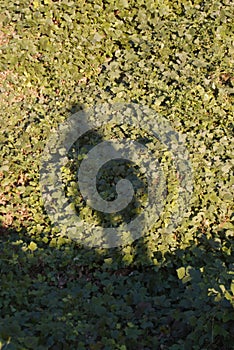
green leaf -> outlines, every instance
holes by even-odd
[[[30,242],[29,246],[28,244],[28,249],[32,250],[30,251],[35,251],[37,248],[37,244],[36,243],[32,241],[33,242]]]
[[[176,270],[177,272],[178,277],[180,280],[184,278],[186,273],[186,269],[183,267],[181,267]]]

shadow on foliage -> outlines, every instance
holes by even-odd
[[[106,201],[112,201],[117,199],[116,184],[122,179],[128,179],[134,189],[134,195],[131,201],[126,208],[116,213],[106,213],[87,207],[79,188],[72,187],[73,183],[78,181],[77,174],[79,167],[82,161],[91,150],[100,143],[109,139],[107,131],[105,127],[95,130],[90,130],[83,134],[73,145],[69,153],[69,158],[70,162],[68,165],[69,170],[73,172],[72,182],[68,181],[65,185],[65,192],[72,203],[75,203],[76,212],[82,219],[87,220],[91,215],[96,225],[103,227],[117,227],[122,223],[127,224],[139,215],[140,212],[144,209],[145,199],[142,199],[143,195],[147,193],[147,179],[145,175],[140,173],[140,168],[130,160],[126,159],[114,159],[105,163],[105,165],[101,167],[97,175],[97,190],[101,197]],[[121,130],[121,126],[112,126],[111,134],[115,133],[115,137],[119,137],[118,132],[126,138],[130,136]],[[76,112],[83,109],[81,105],[72,107],[71,111]],[[139,136],[139,137],[136,141],[144,144],[148,141]],[[86,207],[84,215],[83,208]]]
[[[155,349],[190,349],[232,349],[231,340],[234,329],[232,308],[228,290],[231,282],[230,267],[230,256],[211,248],[214,242],[206,241],[207,247],[193,245],[187,249],[168,253],[163,257],[158,250],[155,254],[159,262],[155,266],[148,257],[147,247],[141,239],[136,243],[131,264],[124,262],[124,255],[120,249],[99,252],[94,249],[85,249],[73,243],[65,243],[49,246],[38,241],[37,248],[33,251],[28,248],[30,239],[21,233],[16,233],[9,229],[1,238],[0,252],[1,256],[1,299],[0,337],[3,349]],[[181,274],[178,278],[178,270]]]
[[[179,249],[162,253],[158,250],[152,251],[146,238],[141,238],[133,243],[131,247],[108,249],[88,249],[75,242],[59,236],[53,241],[50,236],[47,244],[41,238],[32,239],[36,245],[31,245],[32,238],[25,232],[15,232],[13,228],[5,228],[0,235],[1,278],[0,291],[0,339],[1,349],[51,349],[55,350],[66,349],[91,350],[112,349],[119,350],[132,349],[136,350],[149,349],[211,349],[232,350],[232,335],[234,331],[234,316],[231,304],[233,297],[230,290],[232,265],[231,244],[227,239],[226,250],[222,250],[220,245],[202,235],[198,243],[191,242],[191,246],[183,250]],[[97,220],[103,220],[101,213]],[[103,138],[99,134],[98,141]],[[72,112],[77,111],[74,106]]]

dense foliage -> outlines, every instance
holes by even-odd
[[[233,25],[234,7],[230,0],[186,1],[123,0],[116,2],[111,0],[79,1],[60,0],[4,1],[0,3],[0,194],[0,266],[1,272],[0,295],[0,348],[10,350],[38,349],[119,350],[143,349],[198,350],[202,349],[223,350],[233,349],[234,320],[233,303],[234,294],[233,271],[234,198],[233,153],[234,136],[233,99],[234,87],[233,64]],[[74,112],[104,102],[132,102],[146,105],[167,119],[175,130],[184,135],[194,173],[194,187],[192,200],[184,219],[172,233],[167,232],[170,203],[169,199],[160,219],[151,232],[131,245],[109,250],[89,249],[59,233],[50,221],[44,208],[39,183],[39,171],[41,155],[52,130]],[[97,142],[104,138],[121,137],[124,131],[115,125],[81,139],[84,155],[93,139]],[[96,222],[97,216],[75,194],[75,203],[83,219]],[[67,196],[73,193],[74,168],[70,165],[63,171]],[[161,161],[169,179],[173,180],[170,164],[171,156],[162,151]],[[140,135],[143,141],[150,136],[128,127],[123,130],[130,135]],[[108,172],[105,168],[102,175],[108,184]],[[173,182],[168,181],[168,192],[173,191]],[[98,217],[107,222],[113,218]],[[137,169],[133,168],[132,172],[136,179]]]

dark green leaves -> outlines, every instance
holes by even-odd
[[[232,25],[233,7],[230,1],[154,1],[150,0],[64,1],[47,0],[41,1],[4,1],[0,5],[0,273],[0,349],[88,349],[95,350],[160,349],[231,349],[233,341],[233,205],[234,191],[233,168],[233,29]],[[168,205],[150,233],[131,246],[105,251],[86,250],[58,232],[49,220],[43,206],[39,184],[39,167],[41,155],[51,131],[69,116],[72,111],[91,106],[98,102],[113,102],[117,101],[141,103],[147,105],[169,120],[175,130],[184,135],[194,171],[195,182],[191,206],[180,226],[171,233],[168,227],[171,212],[175,206],[177,175],[172,160],[163,147],[158,147],[158,155],[167,175]],[[80,208],[84,218],[93,222],[101,219],[75,195],[76,185],[76,168],[72,166],[64,176],[68,196],[75,199],[73,204]],[[125,124],[118,131],[112,126],[106,125],[105,137],[116,134],[146,141],[151,150],[157,149],[158,143]],[[105,197],[111,196],[109,190],[101,188]],[[82,143],[92,144],[89,139]]]

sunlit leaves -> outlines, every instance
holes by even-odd
[[[0,5],[0,129],[0,214],[1,236],[0,347],[12,349],[112,349],[121,350],[142,348],[199,349],[231,349],[233,314],[231,306],[233,302],[233,205],[234,191],[233,168],[233,30],[232,26],[233,8],[231,1],[155,1],[151,0],[89,1],[22,0],[18,1],[2,1]],[[184,221],[174,232],[170,232],[170,213],[176,204],[177,194],[176,172],[172,165],[172,160],[161,147],[157,153],[167,175],[169,194],[164,212],[150,233],[134,245],[112,252],[83,250],[53,228],[43,208],[38,181],[40,157],[51,131],[67,118],[74,109],[108,101],[136,102],[148,105],[169,120],[177,132],[184,133],[195,176],[194,195]],[[85,151],[63,173],[67,195],[82,214],[85,220],[98,224],[101,219],[86,207],[79,195],[75,180],[76,165],[83,159]],[[124,124],[121,129],[115,129],[115,136],[129,134],[134,139],[148,137]],[[105,136],[113,135],[114,126],[106,125]],[[157,147],[155,140],[149,139],[148,146],[153,152]],[[111,195],[107,189],[102,188],[104,197]]]

